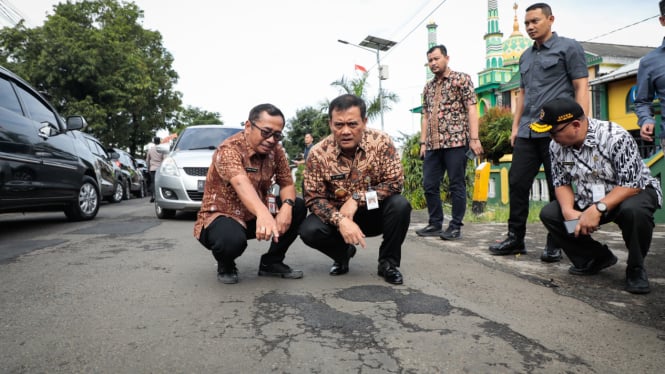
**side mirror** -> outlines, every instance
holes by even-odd
[[[79,116],[71,116],[67,117],[66,122],[67,130],[79,130],[83,129],[87,127],[87,123],[84,118],[85,117]]]
[[[156,146],[157,152],[163,154],[168,154],[169,152],[169,145],[164,143]]]

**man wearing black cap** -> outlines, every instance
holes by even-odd
[[[615,123],[588,118],[578,103],[568,98],[560,98],[547,102],[540,111],[540,120],[530,126],[532,131],[539,133],[548,133],[551,138],[550,151],[553,182],[556,198],[541,210],[540,218],[556,245],[560,246],[572,263],[569,272],[575,275],[593,275],[617,262],[617,258],[607,246],[595,240],[591,235],[604,224],[614,221],[621,230],[628,252],[626,275],[626,291],[638,294],[648,293],[650,289],[644,265],[644,259],[650,247],[654,225],[654,212],[662,203],[662,193],[659,181],[652,176],[649,169],[642,160],[635,140],[625,129]]]

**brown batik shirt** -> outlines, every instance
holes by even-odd
[[[423,93],[422,113],[428,115],[428,119],[426,135],[426,150],[433,150],[466,146],[469,139],[469,129],[468,106],[476,104],[477,101],[472,80],[468,74],[448,70],[449,74],[445,75],[441,78],[436,77],[426,83]]]
[[[230,137],[218,146],[213,155],[211,164],[207,174],[202,202],[194,228],[194,236],[198,239],[203,228],[209,226],[218,216],[226,216],[234,219],[246,228],[246,221],[256,218],[242,203],[231,183],[231,179],[238,175],[245,175],[249,178],[259,197],[267,206],[267,199],[268,191],[274,181],[282,188],[294,184],[286,156],[281,144],[277,144],[271,152],[264,155],[258,154],[248,145],[244,130]]]
[[[404,179],[403,170],[398,153],[391,139],[386,133],[371,129],[366,129],[359,144],[353,160],[345,156],[331,134],[314,146],[309,152],[304,173],[304,182],[306,206],[324,222],[337,226],[342,217],[338,210],[350,198],[357,198],[359,206],[365,206],[365,192],[371,189],[376,191],[379,202],[392,195],[402,193]]]

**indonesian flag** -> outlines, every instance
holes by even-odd
[[[364,67],[360,65],[356,64],[355,65],[355,70],[358,70],[362,72],[363,73],[367,73],[367,69]]]

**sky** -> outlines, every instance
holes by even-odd
[[[485,66],[485,34],[487,30],[487,0],[258,0],[232,1],[196,0],[135,0],[135,4],[144,11],[143,28],[161,32],[164,46],[174,57],[174,69],[180,76],[175,88],[183,94],[183,104],[219,113],[225,123],[244,123],[251,108],[260,103],[272,103],[281,109],[288,120],[295,117],[296,111],[310,106],[318,108],[322,102],[333,99],[342,92],[331,83],[342,78],[354,78],[360,73],[353,67],[357,64],[368,69],[368,95],[377,96],[379,84],[375,52],[339,42],[339,38],[357,45],[369,35],[398,42],[389,51],[380,53],[381,64],[387,67],[389,78],[381,82],[383,90],[396,93],[401,100],[384,113],[384,130],[395,138],[419,132],[419,116],[408,111],[420,105],[420,97],[426,78],[427,23],[437,23],[437,41],[447,46],[451,69],[470,74],[477,86],[477,75]],[[549,0],[555,19],[552,29],[560,35],[583,41],[656,47],[662,43],[665,30],[658,21],[658,0]],[[28,27],[40,26],[59,0],[1,0],[0,3],[8,3],[26,19]],[[514,18],[513,1],[498,0],[501,33],[505,39],[512,33]],[[523,24],[526,7],[537,1],[518,1],[517,17],[521,32],[526,36]],[[367,126],[380,129],[382,124],[378,118]]]

